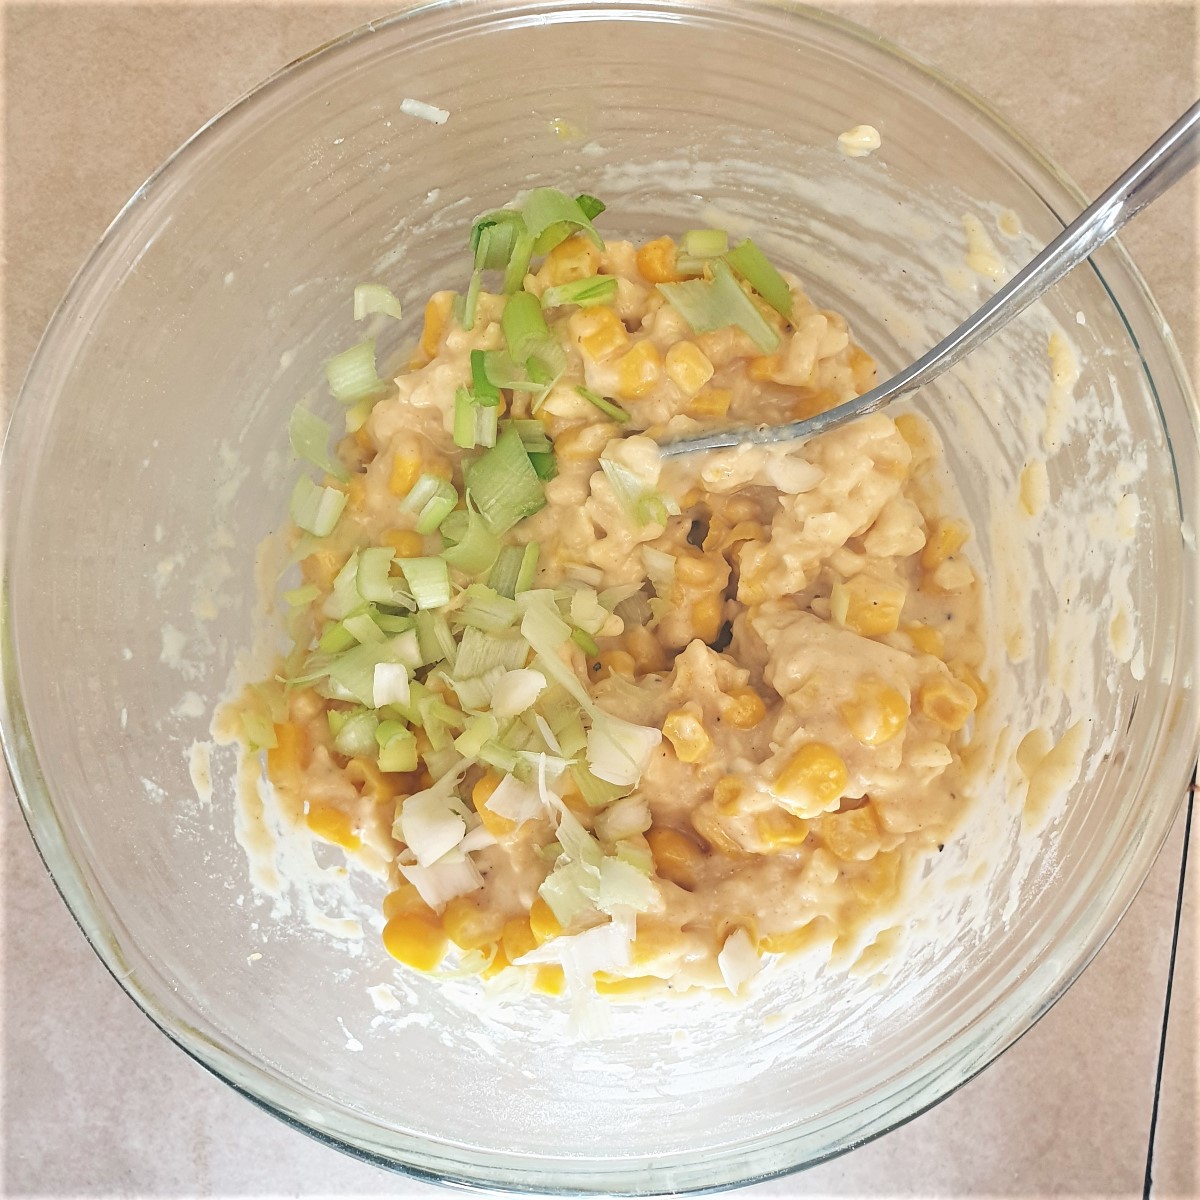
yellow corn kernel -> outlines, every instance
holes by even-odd
[[[491,946],[500,940],[503,930],[503,920],[500,914],[482,908],[473,897],[464,895],[453,898],[447,902],[442,914],[442,924],[447,935],[456,945],[465,950],[481,949]]]
[[[601,652],[598,660],[602,668],[597,677],[603,679],[614,675],[618,675],[628,678],[633,678],[636,671],[636,662],[633,656],[625,651],[615,650]]]
[[[491,979],[511,965],[504,951],[502,946],[496,946],[491,963],[480,972],[481,979]]]
[[[728,389],[712,388],[707,388],[691,398],[687,407],[687,412],[694,417],[714,417],[719,418],[727,415],[732,399],[732,391]]]
[[[671,743],[679,760],[686,763],[698,762],[707,756],[714,746],[699,716],[699,706],[694,706],[696,710],[678,709],[667,714],[662,727],[663,734]]]
[[[629,336],[617,312],[611,306],[597,306],[577,311],[569,318],[568,329],[578,343],[582,354],[593,362],[605,359],[625,348],[629,342]]]
[[[926,570],[932,570],[959,551],[965,544],[969,536],[969,529],[963,522],[951,520],[939,520],[930,533],[921,554],[921,565]]]
[[[712,593],[694,601],[689,611],[692,635],[707,643],[715,641],[720,632],[724,607],[723,596],[719,593]]]
[[[692,554],[678,554],[675,563],[675,576],[678,582],[693,588],[709,588],[722,582],[727,572],[725,563],[719,556]]]
[[[361,475],[354,475],[347,483],[345,487],[347,498],[346,508],[351,513],[360,512],[364,507],[366,495],[366,489],[365,478]]]
[[[756,832],[760,840],[773,851],[784,851],[799,847],[806,841],[809,833],[809,822],[781,809],[775,808],[759,815],[755,823]]]
[[[759,947],[762,952],[781,954],[804,952],[812,949],[822,942],[832,943],[836,935],[836,928],[827,917],[818,917],[797,928],[786,932],[767,935],[760,938]]]
[[[445,954],[447,946],[447,938],[439,919],[432,913],[418,912],[403,912],[389,920],[384,928],[382,936],[385,948],[392,957],[404,964],[424,972],[432,971],[441,961]]]
[[[727,856],[734,858],[748,858],[746,851],[721,824],[715,806],[711,804],[702,804],[691,812],[691,822],[694,829],[709,846]]]
[[[689,891],[696,887],[698,872],[703,860],[703,852],[694,840],[680,831],[667,827],[652,827],[645,835],[653,858],[657,875]]]
[[[985,703],[989,695],[988,689],[977,673],[964,663],[956,661],[948,665],[955,678],[966,684],[976,695],[976,712]]]
[[[401,880],[396,889],[388,894],[383,901],[382,910],[386,922],[401,914],[416,911],[432,915],[432,911],[421,897],[415,886],[406,880]]]
[[[626,399],[635,400],[643,397],[657,384],[662,372],[662,359],[658,346],[647,338],[636,343],[616,363],[618,392]]]
[[[777,352],[770,355],[757,356],[749,360],[747,367],[747,373],[750,379],[759,382],[771,382],[782,367],[782,359],[780,354]]]
[[[880,850],[880,829],[873,810],[869,804],[850,811],[824,814],[817,823],[817,831],[830,852],[843,861],[866,861],[874,857]]]
[[[745,730],[756,727],[766,716],[766,704],[754,689],[742,686],[728,693],[727,700],[723,703],[721,713],[722,719],[736,728]]]
[[[539,993],[554,996],[561,995],[565,989],[565,974],[562,966],[552,965],[548,965],[538,968],[532,986],[532,990]]]
[[[345,558],[332,549],[324,548],[315,551],[304,558],[301,563],[301,574],[306,583],[314,584],[323,591],[331,590],[334,580],[344,564]]]
[[[902,849],[898,849],[875,855],[862,873],[852,876],[850,880],[852,888],[859,899],[866,903],[874,903],[890,897],[896,892],[899,879],[899,871]]]
[[[823,743],[811,742],[800,747],[776,778],[772,789],[780,799],[784,800],[796,815],[803,817],[814,817],[834,806],[843,794],[848,783],[848,771],[840,755],[831,747]]]
[[[472,802],[484,826],[494,837],[501,839],[512,833],[517,828],[514,821],[488,808],[486,802],[500,784],[501,778],[497,772],[489,770],[477,781],[472,790]]]
[[[664,236],[646,243],[637,251],[636,258],[638,270],[646,281],[652,283],[678,282],[683,278],[678,272],[676,266],[676,246],[672,238]]]
[[[635,965],[643,966],[660,963],[674,957],[679,951],[681,940],[680,929],[662,921],[657,921],[649,917],[639,916],[637,920],[636,933],[631,949],[631,962]]]
[[[290,781],[300,770],[307,755],[308,738],[304,729],[292,722],[285,722],[274,725],[276,745],[267,751],[267,768],[269,777],[275,782]]]
[[[378,803],[388,803],[395,799],[396,790],[391,780],[381,772],[376,762],[370,759],[356,756],[348,761],[345,770],[346,777],[359,788],[361,794]]]
[[[418,348],[428,361],[436,356],[453,306],[454,292],[437,292],[427,301],[424,312],[424,324]]]
[[[678,386],[685,396],[691,397],[696,395],[711,379],[714,373],[713,364],[695,343],[685,340],[672,345],[665,355],[665,367],[667,375]]]
[[[956,731],[962,728],[976,707],[977,701],[974,691],[966,684],[956,679],[935,678],[922,685],[919,694],[919,704],[921,712],[949,731]]]
[[[918,651],[941,659],[944,654],[944,642],[940,632],[929,626],[918,623],[914,623],[905,627],[904,631],[910,638]]]
[[[600,252],[590,240],[581,234],[575,234],[562,242],[548,253],[544,266],[547,282],[551,285],[563,284],[596,275],[600,263]]]
[[[854,698],[841,706],[840,713],[855,738],[866,746],[881,745],[897,735],[905,726],[909,713],[909,706],[903,695],[895,689],[882,684],[866,683],[857,688]]]
[[[321,839],[353,851],[361,848],[362,841],[354,831],[350,818],[339,809],[324,805],[318,805],[309,810],[306,819],[307,827]]]
[[[898,416],[894,420],[895,427],[913,452],[923,452],[928,451],[929,447],[927,428],[924,421],[914,413],[905,413]]]
[[[593,977],[595,991],[601,995],[628,996],[633,995],[638,996],[650,993],[661,985],[661,981],[652,976],[648,977],[628,977],[614,976],[607,972],[596,972]]]
[[[422,460],[418,455],[405,451],[398,451],[394,458],[389,478],[389,490],[397,497],[407,496],[422,473]]]
[[[359,449],[369,454],[375,451],[375,444],[366,424],[364,424],[354,431],[352,436],[355,444]]]
[[[716,812],[723,816],[737,816],[741,811],[743,797],[745,790],[743,783],[736,776],[725,776],[717,782],[714,788],[712,800]]]
[[[867,637],[874,637],[893,632],[898,628],[900,616],[906,597],[906,589],[901,585],[860,574],[834,585],[831,596],[831,611],[835,621],[851,631]]]
[[[533,936],[539,945],[563,933],[563,928],[545,900],[539,895],[533,902],[529,912],[529,922]]]
[[[667,669],[667,659],[664,650],[652,632],[644,627],[640,626],[627,630],[625,636],[625,648],[634,659],[638,673],[645,674],[661,672]]]
[[[519,916],[509,919],[504,925],[501,936],[501,948],[508,961],[513,962],[537,948],[538,942],[531,928],[528,917]]]
[[[421,557],[424,553],[424,538],[414,530],[391,529],[382,535],[382,543],[391,547],[396,558],[410,558]]]

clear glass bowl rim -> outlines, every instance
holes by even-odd
[[[1023,178],[1057,188],[1055,200],[1082,209],[1089,201],[1069,176],[980,96],[915,55],[855,23],[792,0],[738,0],[736,6],[701,0],[586,0],[578,5],[547,0],[495,0],[486,7],[475,0],[424,0],[357,27],[309,51],[272,74],[220,111],[179,146],[129,198],[75,275],[40,340],[10,414],[0,464],[8,478],[34,382],[50,368],[59,340],[70,336],[71,313],[90,294],[116,238],[147,199],[181,179],[237,118],[247,119],[261,102],[312,64],[332,65],[340,54],[364,38],[402,30],[415,19],[476,9],[480,25],[522,14],[586,10],[596,13],[697,14],[716,11],[732,21],[767,13],[815,26],[912,69],[986,125],[1022,162]],[[579,1186],[558,1186],[521,1171],[496,1174],[483,1154],[460,1156],[474,1168],[471,1172],[427,1168],[389,1158],[310,1124],[297,1114],[306,1106],[270,1094],[273,1082],[254,1065],[226,1052],[160,1009],[124,967],[119,947],[92,906],[86,882],[65,846],[58,817],[35,756],[17,678],[14,628],[9,604],[11,562],[7,535],[0,549],[0,659],[3,687],[0,740],[19,804],[44,865],[89,944],[123,990],[167,1038],[232,1089],[287,1124],[354,1157],[412,1178],[474,1190],[582,1194]],[[1027,1032],[1071,986],[1106,941],[1138,892],[1166,839],[1185,794],[1187,775],[1179,779],[1179,798],[1144,845],[1144,870],[1127,872],[1110,890],[1101,917],[1092,919],[1082,937],[1076,924],[1072,959],[1050,992],[1039,996],[1028,981],[1012,995],[1024,1002],[992,1037],[982,1056],[976,1051],[956,1080],[944,1062],[932,1098],[921,1096],[920,1071],[914,1068],[905,1101],[865,1135],[822,1155],[766,1171],[754,1170],[752,1154],[736,1177],[713,1184],[688,1184],[675,1194],[703,1194],[777,1178],[837,1156],[909,1122],[963,1086]],[[1194,458],[1200,442],[1200,413],[1175,341],[1144,280],[1118,239],[1109,244],[1147,314],[1156,320],[1172,376],[1191,422],[1191,441],[1183,447],[1167,434],[1172,451]],[[1190,761],[1194,763],[1200,725],[1192,720]],[[604,1195],[642,1195],[643,1188],[606,1189]],[[1183,630],[1184,643],[1195,646],[1196,629]],[[14,504],[7,503],[5,526],[13,523]],[[12,496],[11,480],[5,477],[3,492]],[[1193,692],[1189,710],[1195,719],[1197,703]]]

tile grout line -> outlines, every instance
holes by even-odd
[[[1187,803],[1183,844],[1173,932],[1164,1000],[1164,1010],[1149,1131],[1143,1191],[1143,1200],[1150,1200],[1153,1186],[1153,1165],[1156,1133],[1166,1052],[1172,990],[1181,930],[1190,837],[1197,785],[1197,772],[1194,767],[1191,783],[1187,790]]]

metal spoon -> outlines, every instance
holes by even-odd
[[[754,444],[774,444],[818,434],[885,407],[889,403],[928,384],[1003,327],[1115,234],[1124,224],[1188,173],[1200,160],[1200,100],[1181,117],[1087,209],[1002,288],[951,333],[909,367],[864,394],[813,417],[784,424],[733,427],[666,441],[660,445],[661,455],[669,457],[693,452]]]

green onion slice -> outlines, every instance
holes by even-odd
[[[290,505],[291,518],[297,527],[317,537],[326,537],[332,532],[347,502],[346,494],[334,488],[323,487],[316,484],[307,476],[301,475],[297,480],[292,493]]]
[[[533,188],[527,195],[521,210],[528,232],[535,240],[536,253],[547,253],[577,230],[583,232],[598,248],[603,249],[604,243],[587,213],[579,202],[554,188]]]
[[[300,457],[326,473],[343,482],[350,478],[350,471],[328,450],[328,442],[331,432],[330,425],[299,404],[293,409],[289,422],[289,439],[293,450]]]
[[[733,270],[783,316],[790,319],[793,307],[793,296],[789,285],[752,240],[747,238],[732,251],[725,255],[725,260]]]
[[[739,285],[730,268],[722,259],[713,260],[713,279],[657,284],[658,289],[687,322],[694,332],[701,333],[736,325],[744,330],[765,355],[777,349],[780,338]]]
[[[457,544],[443,551],[442,558],[452,567],[470,576],[479,576],[488,571],[496,560],[500,550],[500,538],[491,530],[469,498],[467,514],[466,531]]]
[[[718,257],[728,252],[728,235],[726,231],[718,229],[700,229],[686,231],[680,239],[679,251],[682,256],[704,259]]]
[[[353,297],[353,316],[356,321],[376,313],[382,313],[398,320],[402,317],[402,306],[396,296],[385,286],[375,283],[361,283],[355,287]]]
[[[589,220],[593,220],[605,211],[607,207],[604,202],[595,197],[588,194],[581,194],[576,197],[576,201]]]
[[[483,518],[494,534],[501,535],[523,519],[541,510],[546,504],[544,488],[525,450],[519,433],[510,426],[498,438],[495,446],[466,467],[465,474],[466,488]]]
[[[402,571],[419,610],[430,610],[442,607],[449,603],[451,596],[451,588],[448,565],[443,557],[417,557],[398,560]]]
[[[332,357],[326,362],[325,367],[329,388],[336,399],[343,404],[350,405],[378,392],[384,385],[377,373],[375,357],[375,343],[373,339],[368,339]]]
[[[614,276],[604,276],[598,275],[549,287],[544,292],[540,301],[544,310],[570,304],[586,307],[609,303],[617,296],[618,282]]]
[[[613,401],[607,399],[580,384],[575,389],[578,394],[612,419],[620,423],[627,423],[631,418],[629,413]]]

